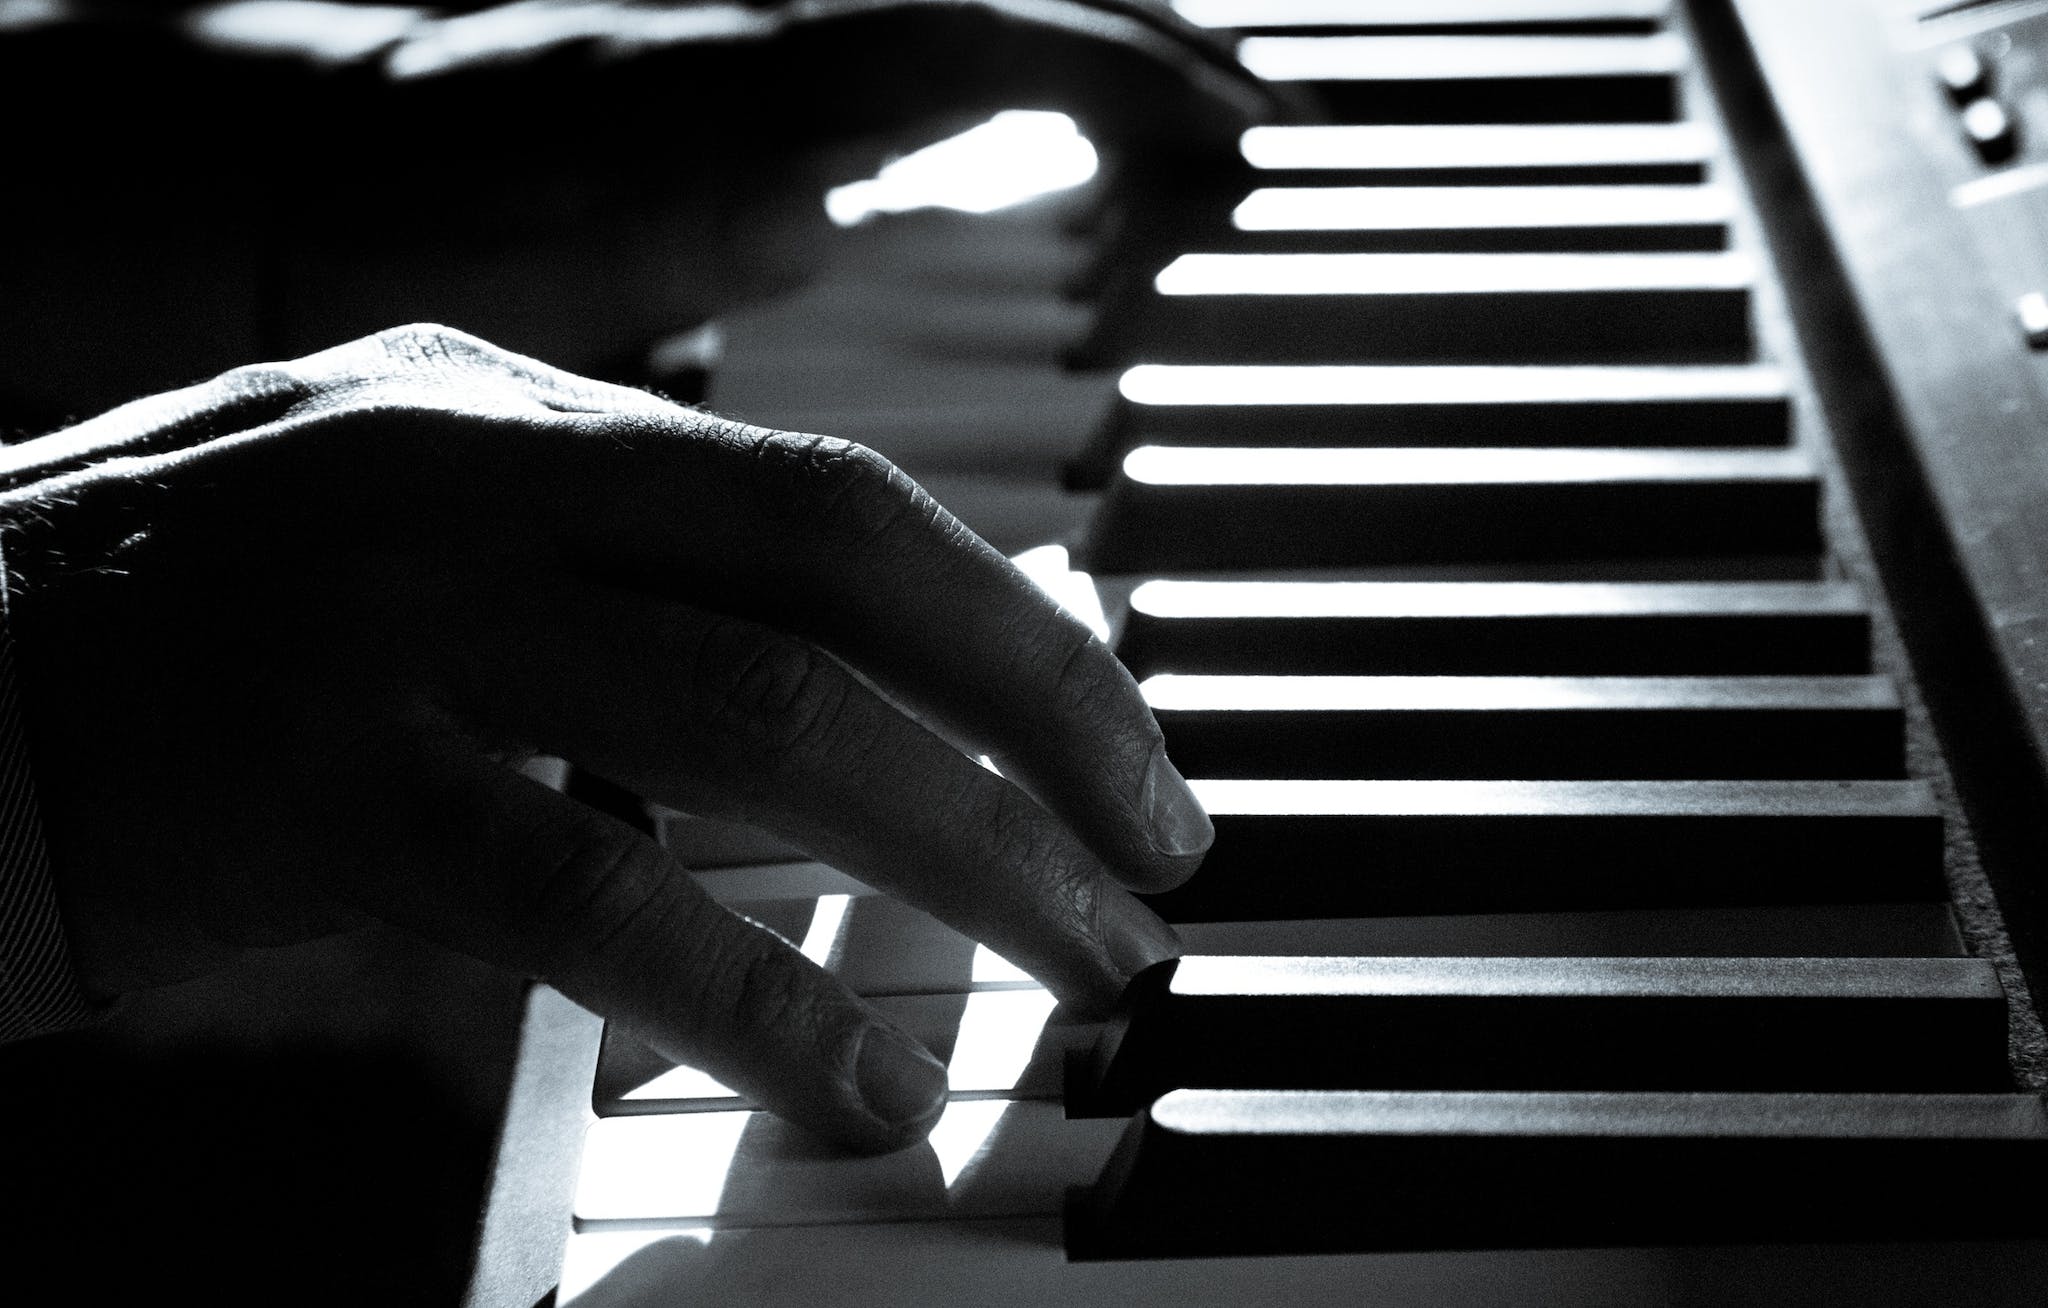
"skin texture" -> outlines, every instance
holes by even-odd
[[[375,916],[534,977],[830,1138],[869,1150],[920,1139],[939,1109],[944,1071],[782,940],[710,903],[669,856],[631,829],[530,781],[505,764],[535,751],[559,755],[674,808],[751,821],[986,940],[1081,1011],[1103,1010],[1138,969],[1177,953],[1177,939],[1129,891],[1174,886],[1193,872],[1211,836],[1130,676],[1104,647],[883,458],[847,442],[738,426],[633,390],[585,380],[447,328],[401,327],[288,363],[243,368],[15,449],[1,511],[29,732],[61,907],[87,989],[103,997],[220,967],[244,948],[304,940]]]

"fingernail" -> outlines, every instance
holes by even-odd
[[[1205,852],[1215,839],[1213,825],[1185,780],[1167,757],[1163,745],[1153,751],[1143,785],[1141,803],[1149,822],[1151,843],[1161,853],[1175,858]]]
[[[944,1103],[948,1080],[946,1068],[920,1047],[887,1027],[871,1026],[863,1038],[856,1060],[856,1087],[865,1108],[878,1119],[893,1127],[905,1127],[936,1112]]]
[[[1176,932],[1147,907],[1131,896],[1104,888],[1105,899],[1101,917],[1107,950],[1113,963],[1127,978],[1157,963],[1182,956],[1183,944]]]

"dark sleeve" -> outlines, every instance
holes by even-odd
[[[5,616],[6,570],[0,559],[0,1043],[86,1024],[96,1015],[79,986],[56,903],[22,727],[12,643]]]

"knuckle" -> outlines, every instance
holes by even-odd
[[[999,872],[999,882],[1021,897],[1015,911],[1039,924],[1043,939],[1090,940],[1101,937],[1100,867],[1054,818],[1029,795],[1005,782],[995,781],[999,789],[980,826],[983,833],[982,864]]]
[[[989,856],[996,866],[1019,878],[1023,884],[1058,882],[1068,873],[1070,860],[1063,858],[1048,815],[1028,796],[1010,784],[991,778],[996,791],[985,825]]]
[[[266,426],[302,412],[320,399],[326,388],[323,381],[296,363],[257,363],[230,369],[191,393],[196,402],[176,428],[177,438],[207,439]]]
[[[393,361],[405,367],[436,366],[473,362],[495,357],[496,349],[480,339],[452,328],[433,323],[414,323],[381,330],[369,339]]]
[[[778,489],[786,492],[784,502],[806,530],[821,536],[831,548],[866,551],[903,536],[906,528],[921,530],[948,521],[947,515],[927,493],[885,457],[862,445],[830,437],[774,433],[761,442],[756,456],[778,468]]]
[[[740,620],[723,620],[708,629],[701,640],[690,683],[699,717],[725,736],[739,740],[752,751],[782,762],[813,751],[831,736],[851,689],[849,679],[819,650],[807,643]]]
[[[786,1030],[803,1021],[810,990],[800,969],[792,964],[796,956],[766,940],[757,945],[750,941],[748,945],[732,950],[727,964],[719,975],[712,995],[741,1031],[749,1034],[769,1030]]]
[[[792,951],[768,933],[746,923],[706,897],[698,897],[679,911],[673,935],[674,953],[666,962],[674,970],[680,988],[667,1019],[685,1045],[702,1053],[735,1040],[750,1041],[761,1035],[762,1023],[784,1022],[801,1007],[804,991]]]
[[[1125,668],[1091,632],[1059,610],[1048,610],[1039,624],[1016,641],[1017,662],[1011,673],[1011,684],[1037,688],[1036,709],[1025,727],[1033,744],[1100,740],[1107,724],[1123,723],[1131,716],[1129,706],[1140,700]],[[1157,727],[1147,722],[1155,736]]]
[[[451,413],[501,411],[511,396],[524,396],[530,388],[515,356],[476,336],[435,323],[415,323],[386,329],[308,360],[325,363],[330,386],[352,395],[361,406],[377,409],[423,408]]]
[[[660,927],[673,911],[675,900],[664,858],[650,843],[603,834],[586,837],[574,843],[529,884],[519,914],[537,936],[534,949],[545,977],[578,971],[597,961],[608,967],[640,968],[650,961],[646,958],[667,935]]]
[[[1062,615],[1056,616],[1042,642],[1049,659],[1055,660],[1051,677],[1051,703],[1056,714],[1064,720],[1094,724],[1103,720],[1119,699],[1124,677],[1121,666],[1093,634]]]
[[[304,397],[313,389],[312,381],[290,363],[256,363],[233,368],[216,378],[215,386],[225,401],[238,404],[267,404],[282,400],[288,402]]]

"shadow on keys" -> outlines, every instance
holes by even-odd
[[[969,1218],[981,1237],[1002,1236],[1016,1218],[1026,1219],[1012,1236],[1027,1250],[1043,1247],[1040,1214],[1055,1210],[1065,1189],[1098,1165],[1119,1123],[1066,1121],[1058,1100],[1068,1054],[1093,1034],[1093,1027],[1068,1021],[1047,992],[985,949],[892,898],[859,892],[807,898],[729,901],[733,908],[784,933],[947,1063],[953,1101],[926,1142],[876,1159],[849,1156],[762,1112],[699,1072],[677,1066],[615,1028],[606,1032],[592,1099],[600,1117],[588,1134],[576,1207],[598,1263],[566,1268],[559,1304],[655,1302],[681,1284],[709,1287],[710,1301],[757,1302],[771,1268],[753,1248],[760,1238],[845,1238],[849,1226],[865,1231],[911,1228],[930,1218]],[[849,1255],[858,1263],[890,1259],[887,1239]],[[677,1258],[692,1264],[687,1282],[670,1281]],[[775,869],[734,870],[759,882],[775,878]],[[605,1251],[630,1255],[614,1268]]]

